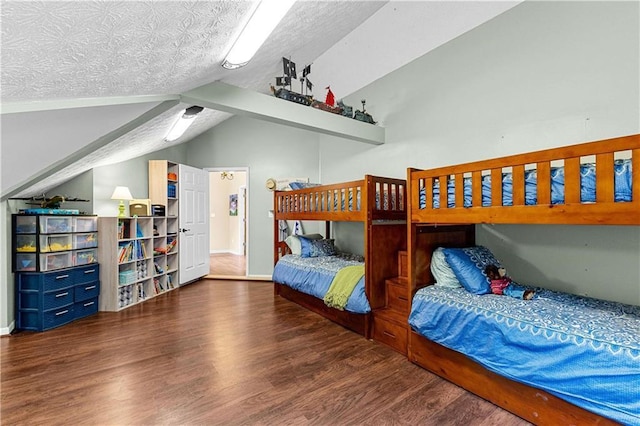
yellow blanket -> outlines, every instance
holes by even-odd
[[[323,300],[327,306],[341,310],[344,310],[348,300],[356,285],[363,276],[364,274],[364,265],[356,265],[354,266],[348,266],[340,269],[334,278]]]

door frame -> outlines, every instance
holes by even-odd
[[[250,177],[249,167],[233,166],[228,167],[204,167],[203,170],[210,172],[221,172],[225,171],[230,172],[243,172],[246,174],[245,193],[245,204],[245,242],[244,246],[246,263],[245,261],[245,277],[249,277],[249,267],[250,261],[249,252],[250,230],[250,223],[248,211],[250,200],[249,201]],[[209,195],[211,198],[211,192],[213,189],[210,185],[209,191],[210,191]]]

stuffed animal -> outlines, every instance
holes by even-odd
[[[495,265],[491,264],[486,266],[485,273],[490,280],[491,290],[493,294],[501,295],[505,295],[516,298],[526,300],[531,300],[535,294],[534,290],[526,289],[513,283],[511,279],[506,276],[506,270]]]

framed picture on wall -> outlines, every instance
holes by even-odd
[[[232,194],[230,195],[229,196],[229,215],[232,216],[236,216],[238,215],[237,206],[238,195],[236,194]]]

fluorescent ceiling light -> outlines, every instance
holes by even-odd
[[[258,5],[238,38],[227,55],[222,65],[225,69],[237,69],[247,64],[292,6],[295,0],[262,0]]]
[[[180,116],[164,139],[166,141],[170,142],[175,140],[182,136],[189,126],[193,123],[195,119],[197,114],[205,108],[198,106],[192,106],[181,112]]]

